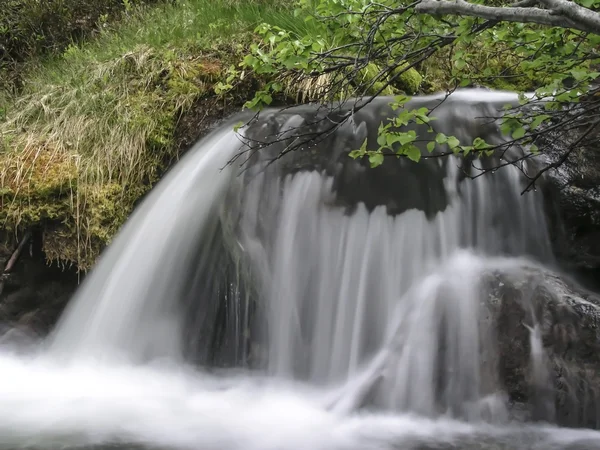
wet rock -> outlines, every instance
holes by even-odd
[[[445,157],[431,157],[426,138],[415,142],[424,157],[417,163],[405,157],[398,158],[388,152],[382,165],[372,168],[367,158],[351,159],[349,153],[364,146],[367,150],[379,150],[378,134],[379,126],[395,114],[390,105],[392,97],[378,97],[365,108],[354,111],[355,105],[352,101],[326,109],[306,105],[280,110],[267,110],[256,120],[252,121],[244,130],[249,148],[242,157],[248,161],[250,177],[263,172],[266,166],[275,163],[284,175],[306,170],[325,172],[333,178],[334,203],[351,211],[361,202],[371,211],[378,206],[385,206],[389,214],[396,215],[411,209],[423,210],[430,218],[447,207],[449,202],[447,187],[448,165],[458,164]],[[484,102],[437,95],[413,98],[405,107],[435,109],[436,120],[427,125],[410,124],[402,129],[433,140],[437,133],[455,136],[462,142],[472,141],[473,136],[480,136],[490,143],[499,143],[502,137],[496,124],[481,117],[492,117],[508,100]],[[448,150],[445,146],[438,146],[432,154],[437,155]],[[500,164],[486,157],[483,166]],[[472,169],[465,163],[465,173]],[[510,152],[521,152],[516,146]],[[351,111],[351,119],[346,120]],[[239,121],[246,122],[242,116]],[[465,176],[461,171],[461,180]]]
[[[518,271],[489,273],[488,280],[490,304],[497,331],[500,378],[513,404],[528,405],[526,420],[554,422],[564,426],[600,428],[600,296],[580,287],[572,280],[566,277],[535,266],[522,266]],[[539,328],[544,352],[542,363],[547,371],[547,379],[541,379],[534,369],[531,348],[531,333],[536,324]]]
[[[572,152],[569,157],[558,169],[548,171],[548,178],[551,182],[547,194],[549,211],[551,218],[557,256],[571,269],[577,271],[581,279],[595,289],[600,288],[600,149],[596,144],[596,139]],[[547,148],[546,155],[550,163],[558,162],[567,145],[560,136]]]

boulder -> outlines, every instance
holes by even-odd
[[[600,428],[600,342],[599,337],[600,313],[600,296],[580,287],[575,281],[564,275],[532,264],[526,264],[509,271],[503,270],[489,271],[485,282],[489,289],[488,301],[497,335],[499,376],[514,407],[518,408],[524,404],[528,404],[525,420],[555,422],[564,426],[594,428]],[[535,367],[536,362],[532,352],[532,333],[538,331],[544,351],[538,362],[542,367]]]

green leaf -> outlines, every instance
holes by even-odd
[[[412,130],[409,131],[398,136],[398,142],[403,146],[407,144],[416,140],[416,132]]]
[[[433,152],[435,148],[436,144],[436,142],[435,141],[431,141],[427,143],[427,149],[429,152]]]
[[[583,68],[575,68],[570,71],[570,72],[573,77],[576,81],[581,81],[587,78],[588,78],[589,71],[587,69]]]
[[[483,150],[487,149],[491,147],[484,139],[478,137],[473,140],[473,148],[476,150]]]
[[[448,145],[450,149],[454,149],[460,145],[460,144],[459,140],[455,137],[454,136],[450,136],[447,140],[447,145]]]
[[[415,114],[416,122],[416,123],[421,124],[426,124],[430,122],[430,118],[426,115],[417,113]]]
[[[405,148],[403,153],[411,160],[418,163],[421,158],[421,152],[418,147],[414,145],[410,145]]]
[[[354,159],[362,157],[366,154],[367,150],[367,143],[368,139],[366,137],[365,139],[361,145],[360,149],[356,150],[353,150],[349,152],[349,156]]]
[[[383,164],[384,159],[384,155],[380,152],[373,152],[369,154],[369,160],[371,168],[374,168]]]
[[[512,138],[516,140],[519,139],[523,138],[526,132],[525,128],[521,126],[521,127],[514,130],[512,134]]]
[[[463,59],[459,59],[461,58],[457,59],[454,62],[455,67],[460,70],[464,68],[466,65],[466,61]]]
[[[391,103],[392,106],[401,107],[411,99],[412,98],[404,94],[400,94],[395,96],[394,97],[394,102]]]
[[[541,123],[550,118],[550,116],[545,114],[541,114],[536,116],[535,116],[530,125],[530,130],[535,130]]]

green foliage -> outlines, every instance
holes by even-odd
[[[428,151],[446,151],[451,154],[466,155],[474,152],[478,155],[491,155],[496,148],[478,139],[471,142],[460,142],[453,136],[420,135],[405,127],[412,123],[426,123],[433,118],[428,111],[403,109],[406,98],[398,93],[413,94],[420,88],[431,90],[452,89],[463,86],[481,85],[501,89],[535,92],[533,96],[522,98],[521,106],[542,103],[542,110],[521,108],[507,113],[503,120],[502,130],[515,142],[537,152],[536,138],[539,129],[557,118],[557,114],[588,95],[599,73],[594,69],[600,62],[599,52],[600,36],[575,30],[512,22],[487,23],[481,19],[470,17],[438,17],[417,13],[411,1],[384,0],[377,2],[362,0],[298,0],[296,15],[305,19],[310,31],[305,33],[281,26],[261,25],[256,29],[264,40],[254,45],[240,67],[230,71],[235,75],[252,71],[262,74],[280,74],[245,106],[258,109],[269,104],[275,94],[285,89],[286,82],[316,84],[305,99],[326,102],[355,96],[388,95],[399,96],[391,104],[402,109],[397,118],[381,125],[377,149],[360,148],[350,153],[354,157],[368,157],[372,167],[384,163],[384,155],[389,154],[417,161],[422,157],[415,143],[421,142]],[[582,0],[577,3],[586,7],[596,7],[600,2]],[[409,83],[401,77],[409,74],[418,75],[414,82]],[[507,6],[507,2],[496,2],[495,6]],[[489,7],[490,2],[472,1]]]

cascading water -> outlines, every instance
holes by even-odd
[[[0,448],[31,447],[50,448],[113,444],[180,449],[270,450],[343,449],[456,449],[475,448],[540,449],[600,448],[600,435],[594,431],[558,429],[547,425],[520,425],[497,369],[501,359],[489,278],[496,270],[512,276],[553,261],[540,192],[520,196],[523,187],[519,172],[510,168],[474,180],[466,179],[456,160],[438,157],[418,163],[395,159],[374,170],[347,157],[347,152],[375,139],[380,120],[393,114],[386,99],[378,99],[334,132],[322,133],[335,117],[310,106],[267,112],[244,128],[242,141],[267,144],[228,165],[242,147],[231,121],[193,148],[145,199],[80,289],[44,348],[35,356],[0,354],[0,367],[5,380],[0,386]],[[462,90],[436,108],[436,129],[466,140],[480,135],[490,142],[502,140],[495,124],[479,116],[489,116],[517,95]],[[548,402],[550,378],[534,303],[522,300],[530,329],[531,417],[551,421],[554,417],[552,401]],[[301,135],[300,130],[308,130],[320,139],[273,163],[271,159]],[[414,98],[416,105],[436,106],[444,97]]]

